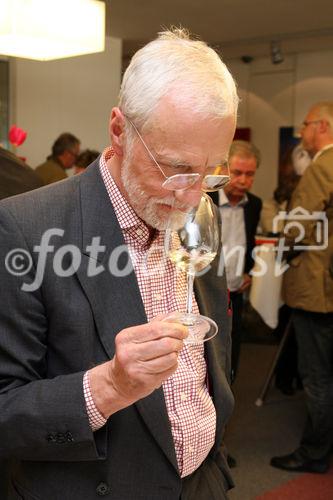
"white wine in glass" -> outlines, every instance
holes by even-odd
[[[189,330],[189,334],[185,341],[187,343],[201,343],[214,337],[218,329],[216,324],[212,319],[192,312],[193,285],[195,274],[201,271],[211,263],[216,256],[220,242],[220,235],[218,219],[215,212],[214,205],[210,197],[203,193],[198,206],[188,211],[173,208],[167,226],[165,238],[165,250],[167,255],[176,266],[187,275],[187,297],[186,312],[172,312],[165,319],[179,322],[187,326]]]

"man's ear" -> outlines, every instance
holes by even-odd
[[[320,122],[320,124],[319,129],[321,133],[326,133],[328,131],[329,125],[328,121],[324,119],[323,118]]]
[[[109,124],[109,133],[111,141],[112,147],[116,155],[123,156],[124,137],[125,129],[125,120],[124,116],[119,108],[117,107],[112,109]]]

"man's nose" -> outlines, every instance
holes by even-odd
[[[246,174],[241,174],[238,178],[238,182],[241,184],[246,184],[247,180],[247,178]]]

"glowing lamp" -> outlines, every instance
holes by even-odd
[[[0,27],[0,54],[9,56],[40,60],[48,60],[57,59],[104,51],[105,45],[105,3],[97,0],[1,0]]]

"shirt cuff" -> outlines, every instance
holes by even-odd
[[[90,384],[89,379],[89,373],[88,371],[84,374],[83,381],[83,389],[86,406],[87,413],[89,421],[90,426],[93,432],[96,431],[105,425],[107,421],[104,417],[99,411],[95,405],[91,392]]]

